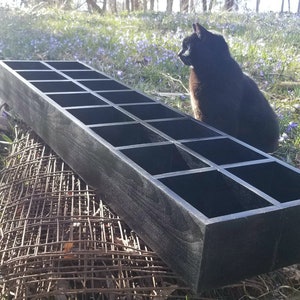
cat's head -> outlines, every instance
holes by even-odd
[[[193,28],[194,32],[189,36],[185,37],[182,43],[182,48],[178,55],[182,62],[186,65],[191,66],[195,66],[211,62],[212,60],[217,61],[221,58],[230,56],[227,44],[222,36],[209,31],[202,26],[198,23],[193,24]]]

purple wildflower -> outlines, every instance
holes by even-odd
[[[297,123],[293,121],[289,122],[289,123],[286,129],[286,132],[291,132],[293,129],[298,127],[298,123]]]
[[[105,49],[101,47],[99,47],[97,53],[97,54],[101,56],[104,55],[105,55]]]

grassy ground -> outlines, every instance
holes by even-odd
[[[187,90],[188,70],[177,58],[182,39],[191,32],[191,23],[196,20],[211,29],[221,32],[228,42],[233,56],[241,65],[244,71],[250,74],[258,83],[275,109],[280,118],[281,130],[280,148],[275,155],[296,166],[300,167],[300,130],[298,125],[300,117],[300,49],[300,17],[295,15],[259,14],[229,14],[169,15],[163,13],[106,15],[107,16],[90,15],[85,13],[48,10],[26,11],[12,11],[0,8],[0,59],[59,59],[63,60],[76,59],[83,61],[108,74],[169,104],[187,112],[191,113]]]
[[[281,130],[280,147],[274,155],[300,168],[300,49],[300,17],[295,15],[255,14],[233,14],[169,15],[163,13],[106,15],[107,16],[90,15],[85,13],[47,10],[23,11],[0,9],[0,59],[26,59],[81,60],[137,89],[149,94],[158,99],[186,112],[191,113],[189,100],[187,92],[188,68],[182,65],[177,56],[183,38],[191,32],[191,24],[196,20],[211,29],[221,32],[229,44],[232,54],[247,73],[255,79],[273,106],[280,119]],[[294,269],[284,270],[266,277],[262,276],[238,285],[236,291],[240,291],[234,298],[227,289],[204,296],[208,299],[287,299],[288,295],[298,295],[299,271],[296,266]]]

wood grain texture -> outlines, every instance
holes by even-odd
[[[146,174],[139,172],[127,162],[125,157],[106,146],[105,142],[101,141],[92,130],[85,128],[77,119],[63,111],[60,107],[50,104],[41,93],[33,91],[24,80],[16,80],[14,75],[2,69],[0,73],[0,83],[7,88],[1,90],[1,97],[8,100],[9,104],[36,133],[90,185],[97,190],[102,197],[135,231],[141,235],[146,242],[158,251],[163,259],[170,265],[174,265],[177,272],[187,274],[186,281],[196,288],[197,282],[192,283],[197,277],[201,259],[201,253],[204,231],[204,227],[185,206],[184,203],[174,201],[162,188],[158,188],[155,180],[150,181]]]
[[[274,268],[299,261],[300,243],[297,238],[295,242],[289,232],[291,226],[299,223],[288,202],[283,204],[245,181],[241,180],[233,174],[234,167],[242,173],[247,165],[263,164],[270,161],[279,162],[275,159],[259,151],[254,156],[250,153],[255,150],[251,147],[232,139],[233,143],[246,148],[245,157],[249,151],[252,162],[239,162],[229,166],[219,166],[187,148],[193,141],[194,137],[181,143],[170,138],[169,145],[175,143],[183,151],[189,151],[187,158],[192,170],[177,170],[172,164],[171,173],[152,175],[131,160],[125,153],[134,153],[136,145],[129,147],[130,151],[114,147],[104,139],[94,130],[79,120],[74,113],[74,108],[69,112],[38,89],[39,84],[33,85],[10,68],[4,62],[0,62],[0,98],[4,99],[23,120],[84,180],[98,192],[106,203],[127,222],[162,259],[188,283],[195,292],[227,284],[257,274],[270,271]],[[141,124],[150,127],[153,123],[155,128],[166,128],[164,122],[154,123],[141,121]],[[300,172],[281,163],[292,171],[294,176],[293,185],[299,181]],[[292,256],[285,255],[286,245],[297,248]],[[117,104],[110,104],[103,99],[101,106],[111,106],[110,110],[117,108]],[[209,139],[229,137],[219,133],[208,137]],[[165,145],[166,136],[162,134],[163,138],[155,141]],[[135,113],[139,106],[128,110]],[[203,166],[195,161],[204,160]],[[88,91],[79,84],[84,93]],[[134,92],[140,99],[144,98]],[[68,103],[72,102],[68,95]],[[289,214],[293,216],[289,222]],[[191,161],[190,155],[195,156]],[[164,172],[169,169],[164,167]]]

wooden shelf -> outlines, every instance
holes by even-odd
[[[90,185],[95,188],[102,197],[158,254],[176,272],[197,292],[231,283],[244,278],[266,272],[300,261],[300,236],[297,231],[300,226],[300,171],[244,143],[155,100],[96,70],[78,61],[0,61],[0,97],[63,159]]]

